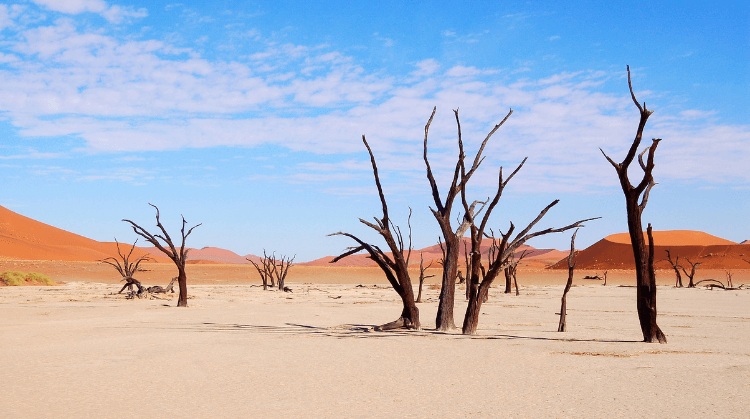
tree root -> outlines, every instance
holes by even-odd
[[[376,326],[372,329],[375,331],[385,331],[401,329],[415,329],[413,323],[409,320],[403,317],[401,317],[396,320],[379,326]]]

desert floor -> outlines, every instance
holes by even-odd
[[[164,299],[125,300],[116,279],[71,281],[56,287],[0,287],[0,380],[3,384],[0,416],[9,418],[110,417],[497,417],[750,417],[750,292],[659,287],[659,323],[669,338],[669,344],[642,344],[635,307],[635,289],[589,281],[573,288],[568,297],[568,332],[556,333],[564,273],[557,273],[558,285],[523,284],[520,296],[503,294],[495,287],[483,308],[477,337],[433,331],[438,293],[437,286],[426,287],[427,302],[420,304],[423,331],[373,332],[371,326],[395,319],[401,311],[396,293],[384,284],[356,286],[366,277],[341,273],[348,281],[304,281],[302,269],[290,285],[294,292],[265,291],[248,283],[231,285],[209,275],[189,287],[189,308],[176,308],[174,294]],[[456,306],[457,323],[462,320],[465,303],[459,296]],[[147,284],[165,282],[160,276]]]

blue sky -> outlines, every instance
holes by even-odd
[[[418,249],[435,243],[440,232],[428,208],[431,203],[421,152],[424,125],[434,105],[438,110],[430,134],[430,158],[444,191],[456,156],[456,127],[451,109],[459,108],[467,151],[471,155],[489,130],[512,108],[515,113],[490,141],[486,159],[469,187],[469,196],[479,200],[491,195],[499,166],[509,170],[528,155],[528,163],[509,186],[491,224],[495,230],[529,222],[551,199],[562,199],[541,226],[563,225],[578,219],[602,216],[577,234],[578,247],[588,246],[606,235],[626,231],[624,201],[614,171],[598,151],[600,146],[617,161],[622,160],[636,130],[638,114],[628,95],[625,65],[630,64],[637,97],[654,111],[644,136],[664,138],[657,151],[656,182],[643,218],[658,230],[695,229],[736,241],[750,238],[750,120],[750,8],[739,3],[654,2],[633,6],[631,2],[527,2],[512,4],[496,2],[295,2],[36,0],[0,5],[0,204],[24,215],[99,240],[134,240],[121,218],[130,218],[147,228],[154,224],[150,202],[160,206],[165,225],[176,234],[181,213],[191,223],[202,223],[187,245],[224,247],[241,254],[275,250],[304,261],[339,252],[351,242],[326,235],[340,230],[378,240],[358,219],[381,215],[362,135],[366,135],[376,155],[391,212],[402,226],[411,206],[414,244]],[[529,243],[537,247],[567,248],[570,236],[557,235]]]

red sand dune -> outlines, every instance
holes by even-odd
[[[522,245],[515,254],[517,258],[524,250],[526,253],[522,264],[537,264],[544,266],[559,260],[565,253],[554,249],[536,249],[527,245]],[[365,253],[361,253],[349,256],[333,264],[329,262],[335,258],[335,256],[328,256],[308,262],[297,264],[303,266],[329,266],[366,267],[377,266]],[[411,252],[410,266],[420,265],[420,253],[423,256],[425,265],[429,265],[431,261],[435,263],[442,258],[441,247],[438,244],[421,249],[416,249]],[[466,251],[470,249],[471,243],[469,238],[463,237],[463,242],[466,246],[462,244],[461,248],[460,263],[464,262]],[[490,247],[490,240],[484,240],[480,251],[486,256]],[[387,256],[392,256],[392,252],[386,252]]]
[[[245,258],[250,258],[257,262],[259,261],[259,257],[251,254],[241,256],[229,250],[215,247],[206,247],[199,249],[189,248],[190,250],[188,254],[188,263],[195,264],[208,264],[215,263],[238,264],[247,264],[251,263]],[[161,255],[161,251],[155,247],[144,248],[151,253]]]
[[[16,213],[0,206],[0,256],[15,259],[38,260],[89,261],[97,261],[117,254],[116,244],[108,242],[99,242],[34,220]],[[138,248],[132,253],[136,257],[146,254],[144,250]],[[131,245],[122,243],[120,247],[125,252],[131,250]]]
[[[678,255],[681,263],[689,269],[689,265],[684,262],[685,257],[694,263],[701,262],[700,269],[745,269],[750,268],[750,264],[742,259],[750,260],[750,246],[742,245],[699,231],[676,230],[676,231],[653,231],[655,245],[654,252],[656,269],[672,269],[667,259],[666,249],[671,251],[673,262]],[[621,233],[608,236],[578,254],[576,260],[578,269],[604,270],[611,269],[634,269],[634,260],[628,233]],[[567,269],[567,262],[565,258],[554,265],[551,269]]]
[[[37,221],[21,215],[0,206],[0,256],[13,259],[34,260],[89,261],[96,261],[117,255],[116,242],[99,242]],[[210,247],[200,249],[191,249],[188,263],[248,263],[245,257],[258,258],[253,255],[240,256],[228,250]],[[158,262],[172,262],[155,247],[137,247],[133,252],[133,257],[138,257],[149,253]],[[123,253],[129,252],[132,244],[120,243],[120,248]]]

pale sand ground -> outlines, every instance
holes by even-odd
[[[528,286],[520,296],[502,294],[494,288],[481,316],[479,335],[473,338],[433,332],[438,290],[427,290],[428,301],[420,305],[423,331],[378,333],[370,331],[371,326],[393,320],[401,310],[395,292],[385,286],[358,288],[350,284],[292,284],[293,294],[240,285],[190,285],[190,308],[174,308],[175,300],[125,300],[116,284],[73,282],[57,287],[0,287],[0,383],[0,416],[5,418],[114,417],[504,417],[750,417],[750,291],[659,288],[659,322],[670,340],[666,345],[642,343],[635,310],[635,288],[594,285],[573,287],[568,298],[568,333],[556,333],[562,286]],[[466,305],[459,296],[455,311],[459,322]]]

